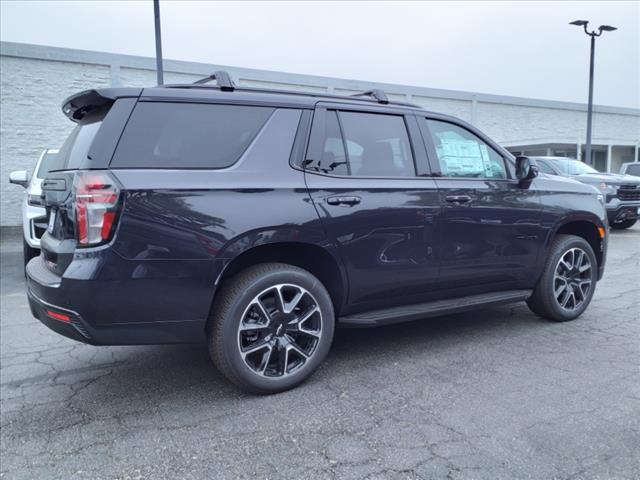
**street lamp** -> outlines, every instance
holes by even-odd
[[[587,28],[589,22],[585,20],[577,20],[569,23],[572,25],[584,27],[584,33],[591,37],[590,60],[589,87],[588,107],[587,126],[586,153],[585,151],[586,164],[592,164],[591,147],[592,116],[593,104],[593,89],[594,67],[594,60],[595,38],[601,36],[603,31],[612,31],[617,30],[617,28],[609,25],[601,25],[596,32],[595,30],[589,32]]]

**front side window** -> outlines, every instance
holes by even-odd
[[[473,133],[459,126],[446,122],[427,119],[426,124],[433,143],[443,177],[480,178],[492,178],[503,179],[507,178],[505,165],[502,156]]]

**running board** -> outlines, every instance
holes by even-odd
[[[348,327],[369,327],[385,325],[424,318],[441,315],[456,313],[477,308],[516,302],[524,301],[532,294],[532,290],[511,290],[509,291],[498,292],[455,298],[402,306],[385,309],[370,311],[339,317],[337,324]]]

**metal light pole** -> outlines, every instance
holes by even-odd
[[[592,164],[591,144],[592,126],[593,100],[594,61],[595,43],[595,38],[601,36],[603,31],[614,31],[618,28],[606,25],[602,25],[596,30],[589,32],[587,28],[588,21],[582,20],[577,20],[569,23],[572,25],[584,27],[584,32],[590,37],[590,59],[589,82],[588,108],[587,121],[587,134],[585,151],[586,163],[590,165]]]
[[[154,8],[155,34],[156,59],[157,69],[157,81],[158,85],[163,85],[163,64],[162,55],[161,34],[160,15],[160,11],[159,0],[153,0]]]

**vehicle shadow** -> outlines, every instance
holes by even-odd
[[[479,342],[498,340],[524,331],[544,328],[549,323],[534,316],[523,306],[501,307],[421,320],[373,329],[337,329],[334,344],[324,364],[309,381],[299,388],[280,395],[303,400],[307,394],[316,395],[333,382],[349,384],[351,378],[362,378],[370,373],[370,365],[389,367],[395,363],[425,362],[440,355],[450,358],[462,350],[473,348]],[[232,400],[252,398],[256,401],[268,398],[242,393],[217,371],[209,358],[206,345],[176,345],[172,346],[109,347],[86,347],[114,350],[115,361],[96,365],[95,371],[76,400],[83,402],[100,403],[107,411],[124,402],[132,409],[146,405],[171,404],[172,410],[195,404],[222,407]],[[108,400],[116,403],[107,407]],[[71,362],[64,362],[70,368]]]

